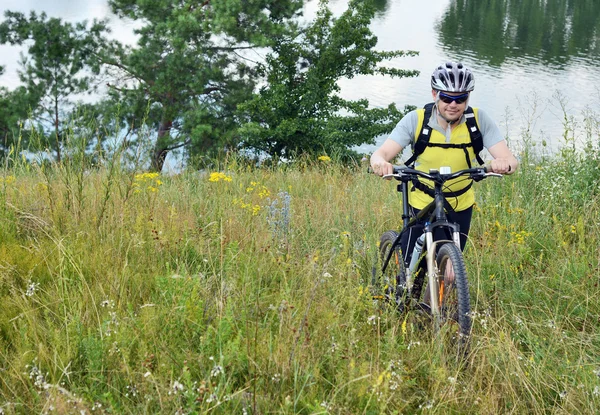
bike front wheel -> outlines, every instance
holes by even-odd
[[[394,248],[390,259],[385,270],[380,274],[381,278],[378,289],[382,292],[384,299],[396,305],[399,311],[403,311],[405,288],[406,284],[405,269],[401,249],[397,246]],[[398,233],[394,231],[387,231],[381,236],[379,249],[381,265],[387,259],[396,239],[398,238]]]
[[[436,272],[438,284],[437,291],[437,296],[439,307],[439,318],[436,323],[439,333],[443,335],[459,354],[463,355],[468,349],[469,339],[472,325],[470,309],[470,297],[466,270],[462,253],[454,243],[445,243],[438,250],[436,257]],[[429,303],[428,298],[431,294],[431,288],[426,286],[426,303]]]

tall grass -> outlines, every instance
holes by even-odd
[[[202,173],[187,171],[170,178],[121,168],[116,157],[102,163],[73,165],[33,164],[14,158],[0,176],[0,413],[287,413],[291,414],[462,413],[597,413],[600,409],[600,341],[598,184],[600,177],[596,127],[589,127],[589,150],[581,153],[568,146],[558,155],[543,158],[523,151],[521,169],[512,176],[478,185],[478,200],[470,239],[466,251],[474,313],[473,350],[466,362],[449,359],[427,330],[373,300],[369,286],[380,233],[401,225],[401,211],[394,184],[367,174],[364,168],[322,159],[260,170],[232,156],[218,170]]]

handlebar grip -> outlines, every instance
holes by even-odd
[[[393,165],[393,173],[396,174],[400,173],[403,170],[407,169],[408,167],[404,165]]]
[[[485,173],[491,172],[490,166],[482,166],[484,170]],[[509,163],[508,172],[511,172],[512,168],[512,167]]]

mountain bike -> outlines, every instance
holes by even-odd
[[[472,323],[468,280],[463,256],[460,245],[460,232],[459,225],[448,220],[446,212],[452,208],[444,194],[445,183],[451,180],[461,177],[478,181],[491,176],[502,178],[502,174],[488,173],[486,167],[469,168],[452,173],[448,167],[442,167],[438,170],[431,170],[427,173],[404,166],[394,166],[393,174],[383,176],[383,178],[393,178],[401,182],[396,189],[402,193],[403,217],[403,226],[400,232],[392,230],[385,232],[380,239],[379,252],[381,263],[380,273],[374,272],[374,285],[377,289],[375,298],[384,299],[395,305],[400,312],[407,312],[412,310],[431,317],[435,334],[445,334],[457,355],[463,355],[467,352]],[[408,201],[409,184],[421,178],[429,180],[433,185],[433,201],[419,212],[416,216],[411,214]],[[401,251],[401,238],[417,226],[421,227],[424,221],[423,232],[416,242],[411,257],[406,257]],[[442,228],[449,239],[434,240],[434,232]]]

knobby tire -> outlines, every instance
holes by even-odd
[[[449,336],[449,341],[455,349],[459,356],[464,355],[468,350],[469,339],[471,332],[472,321],[471,319],[469,289],[466,270],[462,253],[460,249],[453,243],[444,243],[438,250],[436,257],[436,261],[439,285],[438,296],[440,308],[440,332],[446,332]],[[449,282],[443,277],[447,275],[447,270],[450,265],[454,273],[454,282]],[[426,292],[429,292],[429,287],[426,287]]]
[[[378,272],[381,276],[379,283],[379,290],[387,301],[395,304],[399,311],[403,311],[404,297],[404,288],[406,284],[405,272],[405,268],[401,251],[399,246],[396,246],[384,273]],[[380,262],[382,266],[394,242],[398,236],[398,232],[394,231],[387,231],[380,238]]]

